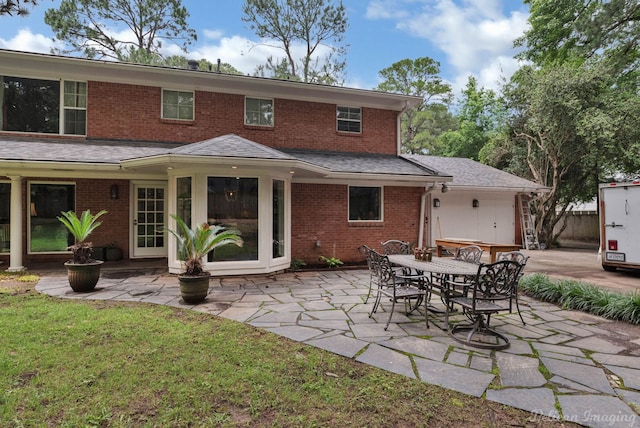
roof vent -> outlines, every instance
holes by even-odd
[[[199,65],[199,62],[196,60],[188,60],[188,69],[191,70],[197,70]]]

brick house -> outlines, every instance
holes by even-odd
[[[246,243],[242,248],[228,247],[209,256],[206,268],[216,275],[263,273],[284,269],[296,258],[315,265],[320,255],[350,262],[363,260],[356,250],[362,243],[377,247],[381,241],[392,238],[425,243],[429,193],[452,178],[405,157],[400,157],[400,112],[420,102],[419,97],[235,75],[0,50],[0,259],[14,271],[44,261],[66,261],[69,257],[69,236],[56,218],[62,211],[107,210],[102,226],[90,237],[95,247],[117,243],[129,259],[166,257],[170,272],[180,271],[174,240],[164,230],[176,226],[168,214],[177,214],[193,224],[205,222],[239,228]]]

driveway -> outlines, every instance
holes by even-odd
[[[615,272],[607,272],[603,270],[598,255],[598,250],[582,249],[562,249],[536,250],[522,250],[530,257],[524,273],[540,272],[547,274],[551,277],[573,279],[590,283],[622,293],[640,291],[640,271],[628,270],[619,270]]]

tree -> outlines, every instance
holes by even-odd
[[[451,101],[452,95],[450,85],[443,82],[438,75],[440,71],[440,63],[428,57],[422,57],[414,60],[408,59],[403,59],[380,71],[379,75],[384,79],[375,89],[377,90],[421,97],[423,101],[415,107],[405,110],[402,115],[401,138],[403,152],[414,154],[427,154],[430,150],[428,144],[434,140],[434,132],[438,136],[442,129],[438,132],[434,122],[438,118],[445,121],[448,119],[443,110]]]
[[[27,5],[37,6],[37,0],[0,0],[0,16],[5,15],[14,15],[25,16],[29,14],[29,10],[27,7]]]
[[[184,52],[190,44],[197,39],[195,31],[188,27],[187,20],[189,14],[186,8],[182,6],[180,0],[139,0],[135,1],[115,0],[62,0],[59,8],[46,10],[45,21],[53,30],[56,38],[69,44],[72,51],[79,52],[90,58],[110,58],[118,60],[136,55],[141,58],[146,54],[158,54],[164,40],[179,43]],[[117,39],[116,32],[129,28],[134,40]]]
[[[458,123],[456,128],[443,133],[439,138],[433,153],[451,157],[461,157],[480,160],[480,154],[484,147],[493,139],[498,137],[505,132],[506,122],[506,110],[502,101],[494,91],[478,87],[478,83],[474,76],[469,76],[467,85],[463,92],[456,119]]]
[[[515,74],[505,92],[514,115],[512,124],[513,136],[511,142],[512,166],[523,168],[518,172],[550,188],[550,192],[540,195],[533,208],[537,220],[536,229],[541,242],[552,244],[560,233],[554,234],[553,229],[567,210],[571,202],[590,200],[596,192],[597,185],[602,174],[623,163],[626,152],[639,153],[636,141],[640,105],[635,94],[621,91],[615,84],[615,75],[602,66],[593,67],[568,63],[560,66],[549,66],[537,69],[533,67],[524,67]]]
[[[553,63],[560,64],[569,61],[581,63],[586,61],[593,62],[603,60],[622,81],[629,79],[637,81],[640,64],[640,3],[636,1],[620,0],[556,0],[552,2],[545,0],[524,0],[530,7],[530,29],[521,37],[515,40],[515,45],[527,48],[519,56],[540,65]]]
[[[297,79],[306,82],[329,84],[342,84],[346,62],[344,58],[347,47],[343,45],[344,35],[348,26],[345,8],[341,1],[325,0],[246,0],[243,6],[243,20],[267,44],[273,43],[285,53],[285,59],[270,58],[258,73],[266,71],[275,71],[275,77]],[[328,55],[321,54],[321,47],[328,47]],[[299,58],[296,52],[301,44],[303,52]],[[286,76],[280,75],[285,66],[288,71]]]

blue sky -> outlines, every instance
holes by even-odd
[[[501,76],[509,77],[518,66],[514,58],[513,40],[523,33],[527,25],[528,9],[520,0],[344,0],[350,27],[345,37],[348,44],[346,86],[371,89],[379,83],[379,71],[402,59],[427,56],[441,62],[441,77],[451,83],[457,96],[466,83],[469,75],[473,74],[484,88],[496,89]],[[241,19],[241,0],[182,0],[190,13],[189,23],[198,33],[198,41],[185,56],[199,59],[204,57],[215,63],[218,58],[249,74],[270,55],[281,56],[281,51],[275,50],[255,36]],[[41,0],[27,18],[6,16],[0,17],[0,48],[47,53],[54,44],[52,32],[43,19],[45,10],[58,5],[60,0]],[[165,54],[180,54],[178,48],[165,42]]]

